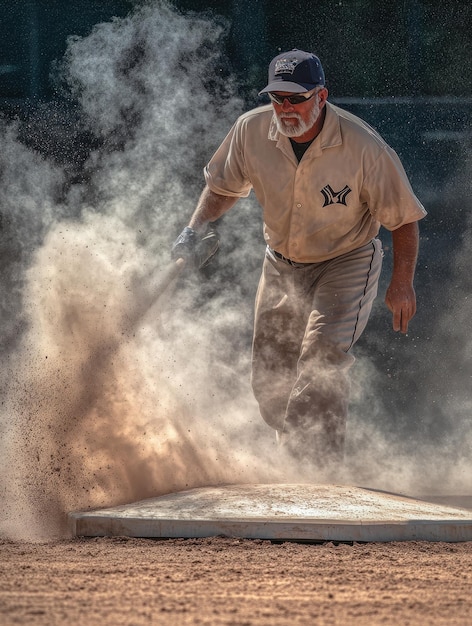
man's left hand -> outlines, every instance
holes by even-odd
[[[413,286],[410,284],[392,280],[386,292],[385,303],[393,315],[393,330],[397,332],[407,333],[409,321],[413,318],[416,312],[416,295]]]

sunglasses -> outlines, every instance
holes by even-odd
[[[319,92],[314,91],[310,96],[305,96],[301,94],[297,94],[290,96],[286,96],[278,95],[274,93],[270,92],[268,94],[271,100],[281,106],[286,99],[290,104],[295,105],[300,104],[309,100]]]

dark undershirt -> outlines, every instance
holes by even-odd
[[[307,142],[299,143],[290,138],[290,140],[293,150],[298,161],[299,163],[303,156],[306,151],[314,140],[314,139],[311,140]]]

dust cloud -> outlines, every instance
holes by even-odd
[[[203,183],[202,168],[245,104],[237,97],[238,86],[221,51],[228,27],[221,18],[178,13],[165,2],[147,3],[125,18],[97,25],[87,38],[70,38],[67,52],[55,72],[64,94],[78,103],[82,122],[94,140],[80,179],[69,181],[64,167],[21,144],[12,123],[2,126],[2,212],[8,243],[1,243],[4,262],[2,317],[0,534],[15,538],[46,539],[67,533],[66,518],[69,511],[123,503],[197,486],[241,482],[301,482],[312,479],[289,467],[278,452],[272,432],[262,423],[249,384],[252,307],[263,250],[259,210],[253,198],[241,201],[221,224],[222,250],[210,274],[183,272],[170,281],[170,245],[189,218]],[[441,468],[434,445],[408,447],[403,440],[394,440],[374,418],[385,411],[380,396],[371,393],[380,382],[374,366],[361,350],[354,376],[353,407],[349,429],[350,448],[345,480],[395,490],[432,489]],[[444,477],[451,456],[445,456],[441,484],[447,488],[464,468],[459,466],[448,484]],[[425,477],[424,465],[437,471]]]
[[[170,266],[169,246],[187,220],[202,185],[202,167],[242,107],[220,52],[226,26],[221,20],[180,15],[163,2],[144,6],[125,19],[97,25],[87,39],[72,38],[56,78],[80,105],[83,123],[98,142],[84,166],[85,176],[63,189],[65,175],[60,167],[21,145],[9,127],[5,131],[9,154],[4,156],[3,193],[9,204],[5,213],[16,244],[7,250],[14,294],[4,294],[3,305],[7,324],[2,372],[2,517],[3,531],[12,536],[45,537],[65,532],[66,513],[70,510],[125,502],[198,485],[271,478],[276,463],[272,439],[267,447],[248,384],[248,355],[243,338],[245,326],[249,335],[251,313],[242,303],[241,287],[228,291],[224,260],[216,280],[188,272],[160,290]],[[264,452],[253,448],[260,439]],[[212,289],[211,303],[203,296]]]

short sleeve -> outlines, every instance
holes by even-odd
[[[420,220],[426,216],[426,211],[414,193],[399,157],[393,149],[386,145],[365,177],[363,188],[363,194],[374,218],[389,230],[394,230],[405,224]]]
[[[239,119],[233,126],[228,134],[207,165],[204,169],[204,174],[207,185],[214,192],[221,195],[240,197],[247,197],[252,189],[252,185],[245,170],[244,155],[244,126]]]

